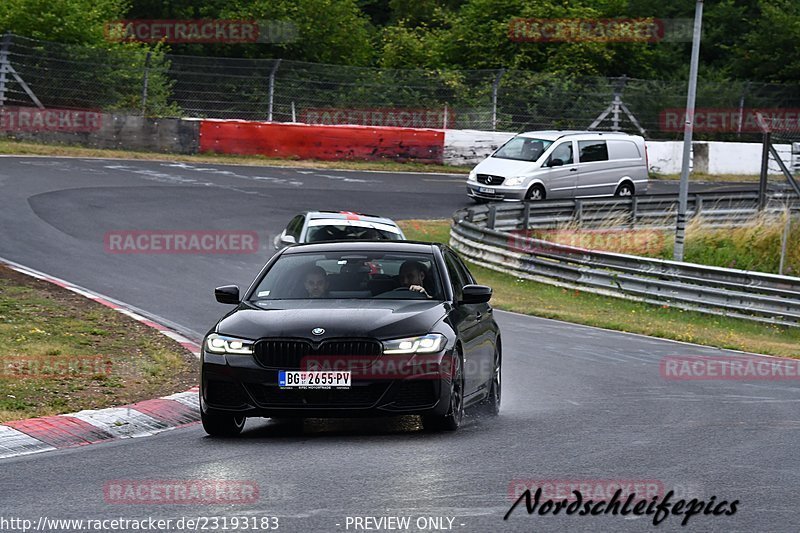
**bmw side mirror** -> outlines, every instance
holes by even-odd
[[[556,159],[552,159],[548,162],[547,166],[551,167],[562,166],[564,165],[564,163],[561,159],[555,158]]]
[[[492,293],[491,287],[474,284],[468,284],[463,287],[462,292],[462,297],[458,304],[473,304],[486,303],[491,299]]]
[[[239,288],[235,285],[224,286],[215,288],[214,292],[217,302],[227,304],[239,304],[240,302]]]

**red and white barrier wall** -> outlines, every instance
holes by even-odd
[[[328,160],[391,160],[466,166],[475,165],[515,134],[507,132],[491,132],[475,130],[451,130],[351,125],[319,125],[254,122],[235,120],[202,120],[199,129],[199,148],[201,152],[209,152],[289,158]],[[712,174],[733,174],[754,175],[760,172],[761,144],[755,143],[708,142],[693,142],[693,167],[696,172]],[[651,171],[664,174],[680,173],[682,153],[682,141],[647,141]],[[788,166],[792,165],[791,145],[777,145],[776,148]],[[779,174],[780,170],[775,161],[770,161],[770,174]]]
[[[342,125],[256,122],[239,120],[195,119],[147,119],[142,117],[86,112],[73,120],[73,127],[49,126],[61,110],[48,110],[50,118],[35,119],[43,115],[41,109],[15,108],[12,120],[0,121],[0,134],[23,140],[51,143],[68,143],[97,148],[117,148],[185,154],[208,152],[288,158],[328,160],[390,160],[465,166],[475,165],[511,137],[515,133],[427,128],[423,126],[439,122],[419,110],[409,113],[407,123],[417,127]],[[760,171],[761,147],[760,143],[715,142],[695,141],[693,145],[693,170],[701,173],[755,175]],[[664,174],[680,173],[682,154],[682,141],[647,141],[651,171]],[[800,149],[794,155],[790,144],[782,144],[775,147],[788,167],[800,169]],[[771,160],[770,174],[780,174],[778,166]],[[387,113],[386,120],[392,115],[392,124],[397,122],[398,113]],[[356,112],[352,119],[365,118]]]
[[[199,147],[201,152],[210,152],[245,155],[261,155],[272,157],[329,160],[380,160],[413,161],[425,163],[443,163],[445,130],[363,126],[319,125],[253,122],[236,120],[203,120],[200,125]]]

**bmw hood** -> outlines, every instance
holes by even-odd
[[[398,338],[428,333],[446,314],[445,303],[437,301],[380,299],[376,300],[278,300],[244,304],[217,323],[216,333],[253,340],[264,337],[299,337],[321,341],[329,338],[354,337],[385,339]],[[325,331],[319,335],[319,328]],[[313,335],[311,330],[317,330]]]

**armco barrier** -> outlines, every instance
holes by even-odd
[[[238,121],[204,120],[200,126],[200,151],[248,155],[262,155],[271,157],[304,158],[326,160],[375,160],[416,161],[426,163],[443,163],[444,130],[383,127],[291,124]]]
[[[523,217],[529,220],[527,227],[549,226],[554,222],[551,202],[535,202],[511,207],[478,206],[456,211],[451,224],[450,245],[476,264],[524,278],[589,292],[701,312],[769,323],[800,327],[800,278],[709,266],[586,249],[532,238],[526,235]],[[797,210],[800,206],[793,195],[781,199]],[[523,230],[522,234],[498,230],[493,227]],[[606,212],[621,200],[610,198]],[[744,220],[736,215],[728,224],[740,224]],[[726,214],[747,209],[725,207]],[[559,205],[556,211],[562,213],[566,205]],[[541,215],[546,221],[537,221]]]

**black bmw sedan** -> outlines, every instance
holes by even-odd
[[[208,435],[232,437],[241,431],[247,417],[299,418],[421,415],[425,429],[454,430],[461,424],[465,408],[472,406],[489,415],[498,415],[501,395],[501,337],[490,306],[491,288],[479,285],[456,254],[445,245],[404,241],[361,242],[344,241],[288,247],[273,256],[242,296],[235,285],[215,289],[218,302],[237,305],[209,331],[203,343],[200,397],[202,423]]]

